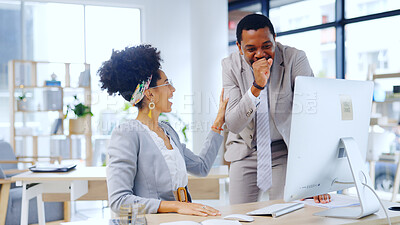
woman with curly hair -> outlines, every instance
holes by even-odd
[[[200,154],[196,155],[179,141],[179,136],[169,123],[158,121],[160,113],[170,112],[172,103],[168,100],[173,97],[175,90],[171,82],[160,68],[160,52],[149,45],[140,45],[135,47],[128,47],[120,51],[113,51],[111,58],[102,65],[98,72],[100,77],[101,87],[111,95],[118,94],[138,108],[139,112],[137,118],[120,125],[114,129],[108,149],[109,161],[107,168],[107,179],[109,202],[112,210],[118,212],[121,205],[138,202],[144,204],[146,213],[176,212],[182,214],[205,216],[212,215],[220,215],[219,211],[211,207],[200,204],[192,203],[189,191],[187,187],[188,179],[187,172],[199,176],[206,176],[209,172],[224,138],[220,134],[221,128],[225,121],[225,111],[228,99],[223,100],[223,90],[221,94],[218,113],[213,125]]]

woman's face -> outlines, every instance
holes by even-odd
[[[175,92],[175,88],[172,85],[170,81],[162,70],[159,70],[160,75],[160,79],[157,81],[157,85],[154,87],[150,87],[152,88],[148,89],[154,91],[154,97],[155,109],[159,112],[161,113],[166,112],[171,112],[172,108],[171,109],[172,104],[173,103],[169,101],[173,96],[173,92]]]

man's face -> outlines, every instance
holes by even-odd
[[[268,27],[264,28],[261,28],[257,30],[242,30],[242,39],[241,43],[236,42],[240,52],[244,57],[247,63],[251,66],[256,61],[262,58],[266,58],[266,59],[270,58],[274,59],[275,55],[275,49],[276,45],[275,38],[270,32],[269,28]]]

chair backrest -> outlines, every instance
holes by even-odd
[[[0,169],[0,179],[5,179],[6,177],[6,176],[1,168]],[[0,184],[0,186],[1,186],[1,185]]]
[[[1,168],[0,169],[0,179],[5,179],[6,177],[6,176]],[[2,186],[0,183],[0,191]]]
[[[17,159],[13,150],[11,146],[8,142],[2,141],[0,141],[0,161],[16,161]],[[3,170],[18,169],[18,167],[17,163],[13,164],[15,163],[10,164],[0,163],[0,166]]]

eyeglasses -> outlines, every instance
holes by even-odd
[[[167,79],[165,84],[160,85],[148,88],[149,89],[160,87],[164,86],[168,86],[168,85],[172,87],[173,87],[173,84],[171,79]]]

